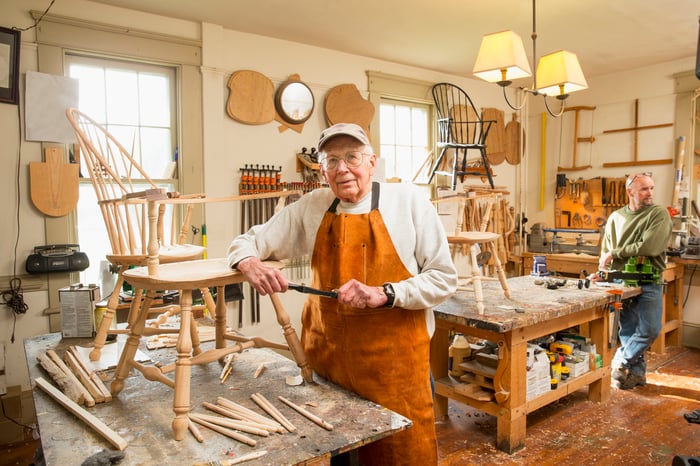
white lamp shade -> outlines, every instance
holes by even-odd
[[[582,90],[588,88],[587,83],[578,61],[576,54],[566,51],[559,51],[541,57],[538,64],[536,74],[538,92],[550,96],[556,96]]]
[[[497,82],[507,80],[512,80],[531,76],[531,69],[520,37],[510,30],[484,35],[473,70],[474,75],[489,82]]]

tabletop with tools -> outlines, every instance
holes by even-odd
[[[479,409],[498,418],[496,444],[499,449],[511,453],[525,446],[526,414],[588,385],[588,398],[593,401],[605,402],[610,396],[610,362],[613,354],[609,346],[610,304],[617,299],[626,299],[641,293],[639,288],[608,284],[583,286],[580,280],[527,276],[508,278],[511,297],[506,299],[498,281],[487,281],[482,284],[485,312],[479,316],[473,293],[466,291],[458,293],[434,309],[437,327],[431,343],[431,369],[435,380],[435,410],[437,420],[447,415],[447,399],[451,398]],[[531,399],[527,399],[527,349],[529,341],[570,328],[579,325],[594,344],[602,360],[602,367],[595,368],[562,384],[555,389]],[[486,368],[483,372],[477,369],[471,374],[472,380],[452,377],[448,371],[448,357],[450,338],[452,333],[460,333],[472,338],[492,342],[498,349],[492,368]]]
[[[181,442],[173,439],[171,427],[173,412],[172,389],[161,383],[149,381],[137,373],[128,378],[124,390],[110,401],[96,404],[86,410],[129,444],[124,450],[125,458],[120,464],[158,464],[223,465],[232,464],[250,454],[262,454],[250,464],[270,465],[291,464],[311,464],[324,460],[338,453],[354,449],[410,427],[411,422],[406,418],[317,377],[314,384],[297,384],[300,370],[292,360],[270,349],[251,348],[234,355],[231,371],[222,383],[221,368],[218,364],[192,367],[191,415],[205,422],[197,422],[202,443],[189,434]],[[78,464],[103,450],[116,451],[105,438],[36,386],[33,393],[44,455],[48,466]],[[270,412],[282,415],[282,427],[268,433],[238,432],[255,444],[238,441],[210,429],[206,424],[216,417],[215,425],[226,424],[224,417],[206,407],[228,407],[230,411],[247,410],[274,421],[255,399],[273,405]],[[49,379],[36,359],[51,350],[62,356],[72,346],[89,346],[90,339],[62,339],[60,332],[26,339],[24,344],[31,380]],[[157,349],[147,355],[162,363],[176,360],[175,348]]]

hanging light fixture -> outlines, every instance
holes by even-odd
[[[532,75],[530,66],[520,37],[512,31],[508,30],[496,33],[488,34],[483,37],[476,61],[473,70],[474,75],[489,82],[494,82],[502,87],[506,102],[513,110],[519,110],[524,104],[517,106],[513,105],[508,99],[506,88],[516,79],[528,77]],[[560,116],[564,110],[564,101],[571,93],[588,87],[575,53],[561,50],[541,57],[537,66],[532,88],[519,88],[523,91],[535,95],[543,95],[546,109],[554,117]],[[531,36],[533,52],[533,60],[537,60],[536,49],[536,0],[533,0],[533,31]],[[561,110],[556,114],[551,111],[547,102],[547,96],[552,96],[561,101]]]

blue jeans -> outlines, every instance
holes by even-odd
[[[646,365],[644,354],[658,336],[662,326],[662,313],[663,299],[662,284],[641,284],[642,294],[630,300],[624,302],[623,308],[620,312],[620,325],[619,332],[620,346],[617,350],[613,359],[612,367],[627,367],[630,374],[644,376],[646,372]]]

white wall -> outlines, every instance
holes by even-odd
[[[364,96],[367,91],[367,69],[433,82],[448,81],[463,87],[480,107],[495,107],[504,110],[508,122],[512,113],[503,100],[500,88],[478,80],[445,74],[224,29],[218,25],[200,24],[128,11],[82,0],[63,0],[54,4],[50,13],[202,40],[204,185],[209,196],[238,194],[239,168],[248,163],[283,165],[283,181],[301,180],[295,170],[295,155],[301,148],[315,146],[320,131],[325,127],[323,108],[325,93],[337,84],[354,83]],[[587,178],[602,174],[601,161],[609,159],[611,149],[601,134],[604,129],[630,126],[629,111],[635,98],[640,100],[640,124],[662,123],[673,117],[673,73],[690,70],[695,63],[690,59],[669,63],[604,78],[589,79],[590,90],[571,95],[568,105],[595,105],[600,109],[591,126],[597,139],[591,154],[592,170],[575,174]],[[20,236],[17,251],[17,273],[23,273],[24,260],[34,246],[45,243],[44,218],[30,205],[26,175],[28,161],[42,161],[39,144],[23,142],[19,149],[17,106],[0,104],[0,157],[6,168],[0,175],[1,194],[5,201],[0,208],[7,225],[0,232],[0,276],[12,275],[16,235],[16,172],[20,174]],[[301,134],[289,130],[280,133],[277,122],[258,126],[244,125],[229,118],[225,112],[228,79],[234,70],[250,69],[266,74],[276,85],[295,72],[312,88],[317,108]],[[532,103],[527,138],[530,152],[521,167],[515,168],[505,163],[495,167],[496,184],[515,190],[518,180],[527,180],[525,198],[530,225],[538,221],[552,224],[554,183],[557,163],[558,127],[554,119],[548,119],[545,209],[539,210],[539,111],[536,103]],[[16,342],[9,343],[14,319],[9,310],[0,311],[0,341],[6,345],[7,368],[6,381],[8,385],[21,384],[25,390],[29,385],[21,339],[48,332],[48,319],[40,314],[49,302],[46,290],[24,293],[30,311],[17,319]],[[239,231],[238,209],[220,205],[208,207],[206,213],[210,257],[222,256],[231,239]],[[0,6],[3,26],[25,27],[33,23],[28,13],[30,9],[43,11],[47,6],[45,0],[4,0]],[[263,298],[263,324],[244,327],[243,332],[280,339],[281,335],[271,309]],[[38,68],[34,33],[31,29],[22,35],[21,73]],[[657,182],[657,203],[666,204],[670,198],[672,166],[651,167]],[[297,330],[303,296],[289,293],[283,300]],[[660,148],[650,158],[673,157],[673,135],[663,135]],[[632,155],[629,147],[615,148],[621,160]]]

